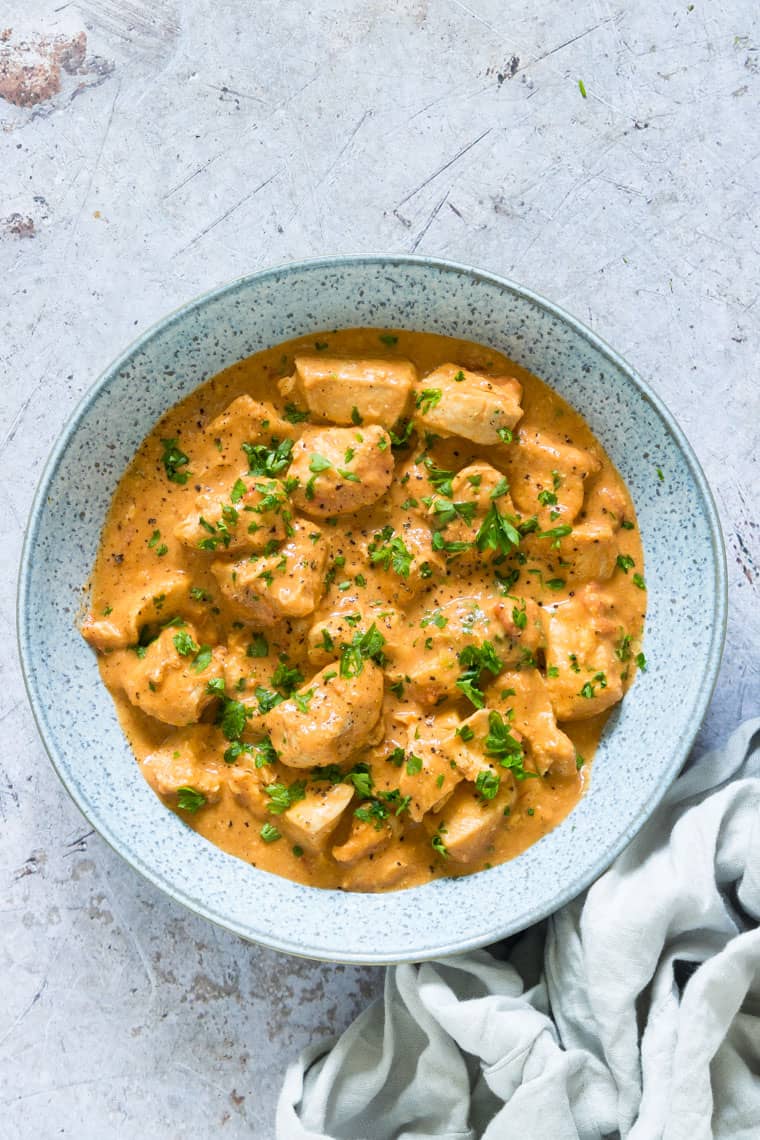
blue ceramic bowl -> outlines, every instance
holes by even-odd
[[[719,665],[726,615],[724,551],[714,503],[696,458],[672,416],[627,363],[577,320],[518,285],[472,268],[424,258],[382,256],[318,260],[259,273],[207,294],[159,322],[109,367],[80,404],[49,459],[32,510],[20,571],[19,618],[21,658],[39,730],[62,781],[87,819],[134,868],[183,905],[243,937],[293,954],[347,962],[386,963],[448,955],[492,942],[540,919],[577,894],[605,869],[646,820],[683,764],[707,707]],[[142,439],[164,411],[211,375],[247,355],[301,334],[358,325],[430,330],[494,346],[543,378],[582,413],[617,465],[632,492],[643,536],[649,592],[645,648],[649,666],[610,719],[595,761],[589,793],[562,824],[517,859],[480,874],[378,896],[313,889],[255,869],[207,843],[166,809],[145,783],[125,742],[95,660],[74,625],[112,493]]]

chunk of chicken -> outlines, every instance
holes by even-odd
[[[616,639],[623,624],[617,617],[614,598],[602,591],[596,583],[589,583],[572,598],[546,611],[547,636],[546,665],[548,694],[558,721],[586,719],[606,710],[623,698],[622,674],[623,667],[615,652]]]
[[[434,549],[430,527],[412,518],[404,521],[397,531],[390,525],[374,534],[367,548],[369,561],[383,582],[384,595],[396,598],[400,605],[408,604],[409,600],[428,585],[436,572],[440,574],[445,571],[445,561],[439,552]]]
[[[457,573],[469,573],[472,568],[497,556],[500,550],[484,544],[481,550],[478,544],[478,535],[487,517],[496,509],[515,523],[516,510],[510,498],[507,479],[489,463],[479,462],[464,467],[451,480],[450,493],[445,494],[439,489],[427,498],[427,519],[445,543],[445,550],[454,554],[449,563]]]
[[[260,769],[245,765],[232,767],[227,774],[230,789],[235,801],[251,813],[254,817],[262,822],[272,821],[273,817],[269,810],[272,800],[265,792],[265,785],[273,783],[271,770],[267,767]]]
[[[418,859],[401,838],[393,842],[383,851],[374,857],[358,861],[348,866],[341,882],[342,889],[349,891],[357,891],[376,893],[394,889],[400,889],[414,881],[418,871]]]
[[[293,524],[294,533],[275,554],[257,556],[233,562],[218,560],[212,563],[211,569],[226,600],[241,617],[262,628],[270,627],[284,617],[304,617],[314,611],[324,591],[324,576],[327,554],[324,543],[312,541],[310,535],[318,532],[296,520]]]
[[[237,553],[249,551],[263,551],[271,544],[282,542],[293,530],[291,523],[292,514],[284,485],[280,480],[253,476],[245,476],[237,479],[225,498],[210,492],[202,492],[196,500],[194,509],[175,529],[175,536],[182,542],[193,549],[220,552],[224,550]]]
[[[509,641],[509,646],[501,648],[500,654],[506,666],[519,664],[527,659],[531,660],[539,650],[545,647],[546,639],[541,609],[533,599],[511,596],[496,604],[495,612],[501,623]]]
[[[338,659],[341,647],[349,645],[358,637],[366,633],[374,624],[385,639],[403,619],[395,608],[388,606],[358,610],[354,600],[342,594],[335,609],[320,612],[316,617],[307,637],[307,653],[309,661],[317,666]]]
[[[388,490],[393,476],[393,458],[388,432],[376,425],[360,428],[306,428],[294,448],[290,476],[300,482],[292,493],[292,502],[307,515],[320,517],[351,513],[374,503]]]
[[[500,788],[495,798],[489,800],[482,797],[470,783],[460,785],[442,811],[430,817],[429,828],[436,827],[450,860],[459,864],[469,864],[484,858],[489,852],[500,829],[506,826],[505,809],[510,808],[516,799],[517,793],[514,780],[508,771],[500,770]]]
[[[306,403],[313,417],[339,424],[379,424],[389,429],[403,416],[412,387],[417,378],[416,368],[410,361],[403,359],[349,359],[320,355],[296,355],[294,375],[278,383],[284,397]]]
[[[340,822],[344,812],[353,797],[354,791],[350,785],[340,783],[332,785],[311,785],[304,798],[296,803],[278,818],[278,825],[294,843],[298,844],[311,851],[324,851],[332,834]]]
[[[529,516],[538,515],[542,529],[574,522],[583,505],[585,479],[601,469],[600,460],[591,452],[577,447],[548,432],[521,429],[511,447],[504,452],[503,460],[509,478],[512,497],[519,510]]]
[[[183,726],[197,722],[204,709],[214,697],[206,691],[206,681],[222,671],[225,651],[219,646],[209,653],[201,653],[194,626],[187,624],[180,628],[173,626],[167,628],[138,655],[131,650],[125,651],[120,663],[120,677],[127,699],[148,715],[169,724]]]
[[[88,612],[81,625],[82,635],[94,649],[103,652],[137,644],[142,627],[163,622],[181,614],[197,617],[201,616],[202,610],[189,593],[192,581],[186,572],[178,569],[157,578],[148,571],[143,571],[137,578],[137,587],[126,596],[116,599],[110,613],[101,617]]]
[[[214,449],[217,464],[239,466],[244,460],[243,443],[262,443],[271,444],[272,440],[294,439],[299,429],[285,420],[270,402],[257,400],[245,393],[233,401],[222,413],[210,422],[205,431],[205,436]]]
[[[485,642],[490,643],[500,661],[502,652],[510,648],[504,629],[496,614],[497,600],[484,603],[481,598],[463,596],[424,612],[417,628],[410,629],[404,625],[393,631],[387,642],[386,651],[389,658],[388,671],[394,681],[401,680],[408,687],[410,695],[428,707],[447,697],[462,696],[457,683],[465,668],[457,658],[468,646],[482,648]]]
[[[633,516],[628,500],[622,488],[605,480],[589,479],[586,485],[585,500],[581,518],[589,522],[595,521],[601,524],[607,524],[615,533],[619,530],[622,523]]]
[[[511,430],[522,416],[520,401],[522,390],[518,380],[507,376],[489,376],[463,369],[454,364],[445,364],[436,369],[419,382],[416,390],[414,421],[418,428],[441,435],[458,435],[477,443],[488,445],[500,444],[505,429]]]
[[[493,761],[489,759],[485,751],[485,741],[489,731],[489,718],[491,710],[485,708],[477,710],[463,721],[451,725],[451,731],[442,737],[441,748],[445,757],[454,763],[464,778],[474,783],[483,771],[499,774]]]
[[[401,771],[399,787],[402,796],[410,796],[409,815],[412,820],[420,821],[427,812],[436,810],[446,801],[462,778],[461,773],[454,762],[442,747],[442,741],[450,737],[457,722],[456,714],[448,713],[435,717],[429,717],[411,730],[407,742],[406,759]]]
[[[582,522],[574,526],[570,534],[553,540],[540,537],[541,532],[531,534],[525,538],[521,547],[529,557],[545,564],[549,574],[554,574],[566,581],[607,580],[614,574],[619,547],[609,522]]]
[[[208,758],[214,751],[211,738],[218,734],[210,727],[204,730],[194,729],[193,733],[180,731],[172,733],[161,746],[149,754],[141,764],[143,774],[153,789],[162,797],[176,799],[181,788],[190,788],[202,795],[208,803],[217,803],[221,796],[223,762]]]
[[[366,660],[359,674],[351,677],[341,676],[337,665],[328,666],[317,674],[291,698],[278,705],[264,717],[273,745],[283,764],[297,768],[343,763],[368,742],[372,742],[378,732],[383,696],[383,672],[373,661]]]
[[[533,767],[542,777],[551,768],[562,774],[570,770],[575,771],[575,747],[567,735],[558,727],[547,683],[541,673],[535,668],[526,668],[501,674],[497,685],[491,686],[487,694],[491,706],[510,714],[509,720],[514,729],[513,735],[527,745],[528,755]]]
[[[348,838],[343,843],[333,846],[331,854],[335,860],[344,865],[350,865],[377,855],[388,847],[400,830],[400,825],[395,816],[390,816],[377,826],[368,821],[354,818]]]

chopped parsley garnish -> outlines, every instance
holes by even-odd
[[[308,713],[310,703],[315,694],[316,690],[312,688],[303,693],[296,692],[292,694],[292,698],[298,710],[303,714]]]
[[[434,625],[439,629],[445,628],[448,623],[448,620],[439,608],[426,614],[420,623],[422,629],[430,625]]]
[[[539,502],[542,506],[552,506],[557,504],[557,495],[553,492],[545,489],[540,491],[537,497]]]
[[[198,651],[191,665],[191,670],[195,673],[200,673],[209,667],[212,659],[212,648],[208,645],[202,645]]]
[[[635,657],[635,661],[637,666],[642,672],[646,672],[647,668],[647,663],[646,658],[643,652],[639,652]]]
[[[463,742],[467,742],[474,739],[475,734],[473,729],[468,724],[462,724],[456,731],[456,735],[459,735]]]
[[[455,382],[459,383],[465,381],[465,376],[464,371],[460,369],[460,370],[456,372],[453,378]]]
[[[344,778],[344,782],[353,784],[355,790],[360,797],[365,798],[369,798],[372,794],[373,782],[371,773],[366,765],[360,764],[353,769],[347,772]]]
[[[234,504],[240,501],[245,494],[247,489],[243,479],[238,478],[232,488],[230,495],[230,501]],[[236,516],[234,521],[238,521]]]
[[[621,528],[627,530],[631,530],[635,529],[634,522],[627,520],[622,520],[620,524]]]
[[[261,476],[274,477],[286,470],[290,464],[292,457],[293,441],[288,439],[280,441],[273,438],[269,447],[263,444],[242,443],[242,447],[246,454],[249,464],[249,474]]]
[[[207,602],[212,600],[212,595],[204,589],[199,587],[191,587],[189,592],[191,599],[202,602]]]
[[[556,666],[549,666],[546,670],[546,674],[548,678],[555,678],[559,677],[559,668]]]
[[[289,785],[281,783],[274,783],[264,787],[264,791],[270,801],[267,806],[267,810],[273,814],[281,814],[287,810],[294,804],[305,798],[305,781],[297,781]]]
[[[206,802],[206,795],[190,786],[182,786],[177,789],[178,807],[182,810],[193,814],[199,810]]]
[[[491,672],[495,677],[502,670],[503,663],[496,653],[492,644],[487,641],[480,646],[466,646],[457,656],[457,660],[464,671],[456,682],[456,686],[476,708],[485,708],[485,697],[480,685],[480,676],[483,671]]]
[[[465,502],[455,502],[451,500],[442,498],[430,498],[425,500],[430,513],[434,516],[433,525],[437,528],[444,528],[457,518],[461,518],[468,524],[472,522],[478,505],[473,501]]]
[[[305,495],[308,500],[313,500],[315,493],[314,486],[315,488],[316,479],[319,474],[331,469],[332,465],[326,458],[318,453],[312,453],[310,459],[309,470],[313,473],[306,484]]]
[[[443,552],[454,556],[472,547],[472,543],[464,541],[451,541],[445,539],[440,531],[435,531],[432,537],[432,546],[434,550]]]
[[[478,773],[475,783],[477,791],[485,800],[493,800],[498,793],[500,786],[500,778],[494,773],[488,770],[483,770]]]
[[[635,560],[629,555],[618,554],[616,561],[617,566],[626,573],[635,566]]]
[[[386,527],[375,535],[373,541],[368,547],[368,554],[373,565],[379,564],[386,570],[391,569],[401,577],[407,578],[410,572],[413,557],[400,536],[394,535],[393,527]]]
[[[268,689],[261,685],[257,685],[254,691],[260,712],[264,714],[270,711],[284,700],[282,694]]]
[[[363,668],[365,660],[373,660],[381,666],[384,662],[383,648],[385,644],[385,639],[374,622],[365,633],[356,632],[351,643],[341,647],[340,668],[340,676],[346,678],[351,678],[360,674]]]
[[[434,851],[443,858],[448,858],[449,852],[442,837],[441,832],[442,828],[438,828],[440,829],[432,836],[431,845]]]
[[[633,573],[632,580],[635,586],[642,590],[646,590],[646,584],[644,579],[642,575],[638,573]]]
[[[502,442],[506,444],[513,442],[513,433],[508,427],[497,428],[497,434]]]
[[[578,79],[578,86],[581,96],[585,99],[587,98],[587,94],[584,82],[582,79]]]
[[[512,619],[514,624],[517,628],[522,630],[526,628],[527,624],[527,613],[523,602],[523,607],[513,606],[512,613]]]
[[[238,741],[244,729],[249,713],[245,705],[233,699],[225,698],[218,720],[223,734],[228,741]]]
[[[379,340],[388,347],[392,347],[396,345],[398,341],[398,336],[394,334],[387,333],[379,335]]]
[[[308,410],[302,410],[292,403],[286,403],[284,411],[285,419],[292,424],[298,424],[307,421],[310,414]]]
[[[268,822],[265,822],[260,829],[260,835],[263,841],[268,844],[275,842],[281,838],[281,833],[275,826]]]
[[[396,430],[390,429],[389,434],[391,441],[392,447],[400,449],[406,448],[414,429],[413,422],[405,419],[398,422]]]
[[[509,492],[509,483],[506,477],[502,477],[494,487],[489,496],[492,501],[503,496]]]
[[[426,415],[440,403],[443,394],[441,389],[430,388],[428,389],[422,389],[416,398],[415,403],[417,409],[419,409],[422,415]]]
[[[545,586],[552,591],[558,591],[562,589],[566,586],[566,579],[554,578],[546,581]]]
[[[200,648],[189,633],[185,630],[182,630],[173,636],[173,643],[178,653],[182,656],[187,656],[198,653]]]
[[[425,457],[423,462],[426,469],[428,478],[436,490],[442,495],[450,498],[453,494],[452,482],[455,472],[437,467],[430,457]]]
[[[595,689],[593,683],[586,681],[580,691],[579,695],[587,699],[592,699],[595,695]]]
[[[485,749],[487,754],[496,759],[501,766],[511,770],[516,779],[523,779],[537,774],[524,770],[524,753],[521,743],[510,733],[508,721],[497,710],[492,710],[488,717],[489,731],[485,740]]]
[[[351,410],[351,421],[354,426],[361,426],[363,423],[363,418],[358,409],[354,404]]]
[[[191,475],[191,471],[181,471],[180,468],[185,467],[189,464],[189,457],[179,448],[177,438],[161,439],[163,451],[161,458],[167,476],[170,481],[182,485],[186,484]]]
[[[380,830],[388,816],[389,812],[385,804],[376,799],[372,799],[364,802],[360,807],[356,808],[354,813],[355,817],[363,822],[370,823],[374,826],[376,830]]]
[[[419,774],[422,770],[423,763],[421,758],[413,753],[410,753],[407,758],[406,763],[406,771],[409,776]]]
[[[277,666],[272,676],[272,685],[277,689],[283,692],[286,696],[290,696],[304,681],[304,676],[297,666],[291,666],[282,660]]]
[[[475,543],[479,551],[494,550],[508,556],[520,543],[520,533],[509,519],[498,510],[496,503],[492,502],[475,538]]]
[[[255,633],[246,650],[246,655],[251,658],[262,658],[267,656],[269,652],[269,645],[266,637],[260,633]]]
[[[629,634],[623,634],[615,648],[615,654],[620,661],[624,663],[630,659],[631,655],[631,647],[632,636]]]
[[[552,539],[552,548],[559,549],[560,540],[572,533],[572,526],[565,524],[542,531],[538,531],[537,538]]]

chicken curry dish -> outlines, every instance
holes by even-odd
[[[543,382],[490,348],[429,333],[351,328],[303,338],[258,353],[209,379],[166,414],[146,438],[115,492],[97,556],[82,633],[98,655],[99,668],[143,775],[162,800],[203,837],[249,864],[312,886],[357,891],[392,890],[482,870],[514,857],[561,822],[582,795],[605,719],[645,663],[641,648],[646,596],[641,544],[630,494],[583,418]]]

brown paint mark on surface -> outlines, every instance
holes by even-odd
[[[28,215],[24,216],[18,213],[13,213],[6,218],[0,221],[0,225],[3,229],[7,233],[20,238],[33,238],[36,233],[35,223],[32,217]]]
[[[62,85],[62,73],[69,75],[97,75],[100,82],[114,71],[114,64],[99,57],[86,58],[87,36],[84,30],[74,35],[34,36],[27,39],[14,39],[11,28],[6,28],[0,35],[0,98],[18,107],[35,107],[60,93]],[[73,94],[84,89],[88,84],[80,83]]]

